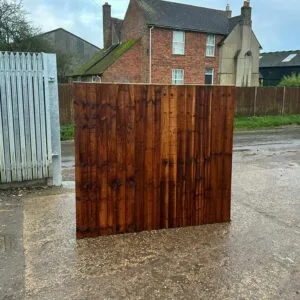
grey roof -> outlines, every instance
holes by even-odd
[[[233,17],[229,19],[229,23],[228,32],[231,32],[238,23],[242,21],[243,17],[240,15]]]
[[[59,28],[46,32],[40,34],[41,36],[46,35],[48,35],[54,32],[61,31],[62,31],[79,39],[88,44],[89,44],[94,47],[98,49],[95,50],[99,50],[101,49],[97,46],[91,43],[75,34],[66,30],[63,28]]]
[[[136,0],[142,11],[148,25],[154,25],[159,27],[163,27],[186,30],[206,32],[211,33],[225,35],[229,34],[229,20],[226,11],[219,10],[189,5],[158,0]]]
[[[271,52],[265,53],[261,53],[260,56],[261,56],[260,61],[260,66],[261,68],[266,67],[283,67],[300,66],[300,50],[291,50],[291,51]],[[292,54],[298,54],[288,62],[283,62],[283,60]]]

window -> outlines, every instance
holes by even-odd
[[[206,50],[206,56],[210,57],[214,57],[215,55],[215,35],[211,34],[209,34],[207,35]]]
[[[289,62],[298,55],[296,54],[292,54],[288,55],[284,60],[281,61],[284,62]]]
[[[205,71],[205,84],[207,85],[211,85],[213,84],[213,80],[214,70],[213,68],[206,68]]]
[[[173,54],[182,55],[184,55],[185,49],[185,32],[181,31],[173,31]]]
[[[183,84],[184,84],[184,70],[182,69],[173,69],[172,72],[172,84],[178,85]]]

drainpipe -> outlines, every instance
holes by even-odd
[[[155,28],[152,26],[149,31],[150,31],[149,47],[149,84],[153,83],[152,82],[152,30]]]

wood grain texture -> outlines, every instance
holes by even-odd
[[[76,125],[76,203],[77,237],[81,238],[102,235],[197,225],[230,221],[233,126],[236,93],[233,87],[137,85],[114,84],[75,84],[73,93]]]

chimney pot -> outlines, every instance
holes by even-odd
[[[244,1],[244,7],[250,7],[250,1]]]
[[[228,18],[231,18],[232,14],[232,9],[231,11],[230,6],[228,3],[226,6],[226,13]]]

